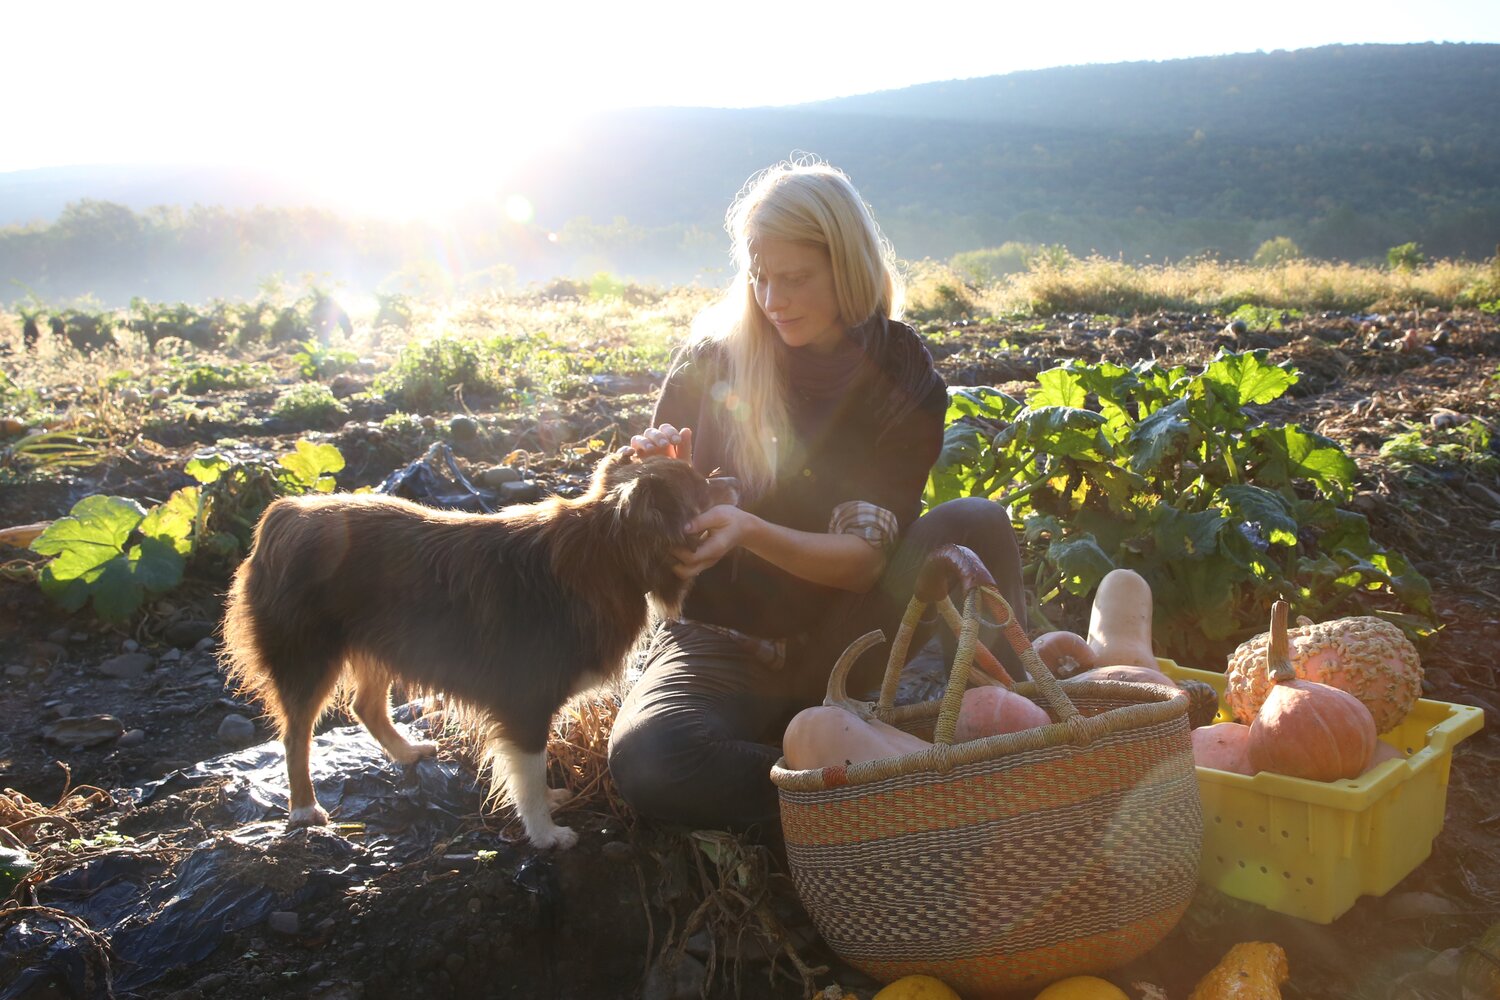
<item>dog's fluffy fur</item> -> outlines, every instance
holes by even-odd
[[[481,721],[496,794],[509,794],[531,841],[538,847],[569,847],[577,834],[554,823],[549,813],[568,793],[546,788],[545,750],[552,716],[571,696],[615,678],[648,624],[650,606],[668,617],[677,614],[688,585],[673,572],[672,548],[692,547],[682,528],[697,514],[718,502],[733,502],[732,485],[706,480],[683,461],[659,457],[640,460],[623,451],[601,460],[587,494],[479,515],[433,510],[404,500],[374,495],[311,496],[278,500],[267,509],[257,528],[252,553],[235,574],[223,623],[228,669],[240,688],[260,698],[285,745],[290,791],[290,825],[322,825],[329,819],[316,800],[308,767],[313,728],[337,689],[346,690],[355,715],[394,760],[407,765],[435,752],[434,744],[407,742],[389,719],[389,688],[395,679],[416,690],[443,694]]]

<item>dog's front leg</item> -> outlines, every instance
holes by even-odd
[[[553,823],[551,810],[569,798],[570,794],[564,789],[548,789],[546,782],[546,751],[527,752],[503,740],[498,744],[496,765],[503,769],[502,776],[529,840],[535,847],[566,849],[575,845],[579,836],[573,829]]]

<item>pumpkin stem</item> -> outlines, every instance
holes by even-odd
[[[1287,623],[1289,612],[1289,604],[1281,599],[1273,602],[1270,630],[1270,640],[1266,656],[1267,669],[1273,684],[1295,680],[1297,676],[1289,657]]]

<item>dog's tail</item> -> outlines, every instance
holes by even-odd
[[[247,559],[237,568],[228,596],[222,626],[222,642],[220,660],[232,691],[258,701],[275,723],[278,736],[284,732],[286,716],[267,661],[263,655],[256,627],[255,616],[247,590],[252,569],[251,562]]]
[[[220,659],[232,690],[260,702],[278,737],[283,739],[292,720],[310,728],[322,711],[345,669],[341,657],[330,657],[331,650],[317,650],[319,633],[302,619],[307,609],[302,605],[296,561],[308,541],[296,507],[281,499],[268,508],[257,527],[250,555],[237,568],[228,595],[222,627],[223,642]]]

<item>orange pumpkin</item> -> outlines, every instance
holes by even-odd
[[[1251,726],[1248,741],[1251,768],[1323,782],[1356,777],[1364,772],[1375,750],[1377,737],[1373,715],[1358,698],[1325,684],[1298,679],[1289,659],[1286,622],[1289,605],[1279,600],[1272,606],[1271,639],[1265,659],[1274,685]]]

